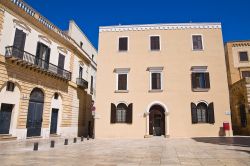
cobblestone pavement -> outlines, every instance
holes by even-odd
[[[225,165],[239,166],[243,165],[250,166],[250,137],[226,138],[192,138],[194,139],[184,138],[177,139],[172,138],[168,139],[160,137],[154,137],[156,138],[140,139],[101,139],[91,140],[82,142],[72,143],[72,139],[67,146],[63,145],[63,140],[59,140],[57,141],[54,149],[49,148],[49,141],[43,141],[39,147],[39,151],[33,152],[32,149],[32,141],[27,143],[19,142],[0,143],[0,166],[11,165],[26,165],[67,166],[83,165],[92,166],[127,166],[148,165],[152,166],[169,165],[206,165],[210,166]]]

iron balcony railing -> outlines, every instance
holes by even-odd
[[[77,78],[76,80],[76,84],[81,87],[85,89],[89,88],[88,87],[88,82],[82,78]]]
[[[33,65],[36,67],[37,67],[42,70],[52,74],[70,81],[71,79],[71,72],[70,72],[59,67],[53,64],[46,62],[46,61],[35,56],[30,53],[27,52],[19,49],[13,46],[7,46],[6,49],[5,57],[8,58],[12,58],[12,57],[22,61],[28,64]]]

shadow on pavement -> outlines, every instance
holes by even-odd
[[[198,142],[207,143],[222,145],[241,146],[239,147],[250,147],[250,137],[197,137],[195,138],[191,138],[194,140]]]

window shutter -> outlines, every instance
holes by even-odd
[[[26,35],[22,30],[16,29],[14,41],[14,44],[13,45],[17,48],[23,51],[24,49],[25,42],[26,38]]]
[[[197,88],[195,76],[195,73],[192,73],[191,75],[192,89],[193,89]]]
[[[196,104],[192,103],[191,104],[191,112],[192,120],[192,124],[194,124],[198,123],[197,113]]]
[[[36,62],[34,63],[39,64],[40,55],[41,43],[39,41],[37,44],[36,57]]]
[[[40,58],[38,57],[40,57],[40,53],[41,43],[39,41],[37,44],[36,57]]]
[[[208,121],[210,124],[214,124],[215,123],[214,110],[214,106],[213,102],[209,104],[208,107]]]
[[[210,86],[210,82],[209,73],[205,73],[205,82],[206,88],[208,88],[209,90]]]
[[[65,60],[65,56],[61,54],[59,54],[58,63],[58,68],[59,66],[58,70],[58,74],[63,75],[63,72]]]
[[[21,48],[19,49],[24,50],[26,38],[26,35],[23,31],[22,34],[22,39]]]
[[[126,123],[132,124],[132,120],[133,116],[132,117],[133,111],[133,103],[129,104],[129,105],[126,111]]]
[[[115,104],[111,103],[111,117],[110,122],[112,123],[116,123],[116,108]]]
[[[47,50],[45,60],[45,68],[48,69],[49,67],[50,53],[51,49],[49,48],[47,48]]]

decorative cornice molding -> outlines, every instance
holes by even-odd
[[[66,48],[60,46],[56,47],[59,48],[57,49],[66,54],[68,53],[68,52]]]
[[[52,44],[51,40],[47,37],[42,35],[38,35],[39,38],[45,41],[50,44]]]
[[[25,23],[22,21],[15,19],[13,19],[14,24],[18,25],[19,26],[23,29],[24,29],[30,33],[31,32],[31,28]]]
[[[114,71],[116,73],[126,73],[130,72],[130,68],[115,68]]]
[[[207,68],[209,67],[205,66],[192,66],[191,69],[192,72],[203,72],[207,71]]]
[[[154,71],[161,71],[165,68],[163,67],[149,67],[148,66],[147,71],[151,71],[149,72]]]
[[[99,32],[114,32],[131,31],[136,31],[155,30],[176,30],[195,29],[221,29],[221,23],[181,23],[177,24],[154,24],[136,25],[125,25],[111,26],[107,26],[99,27]]]

